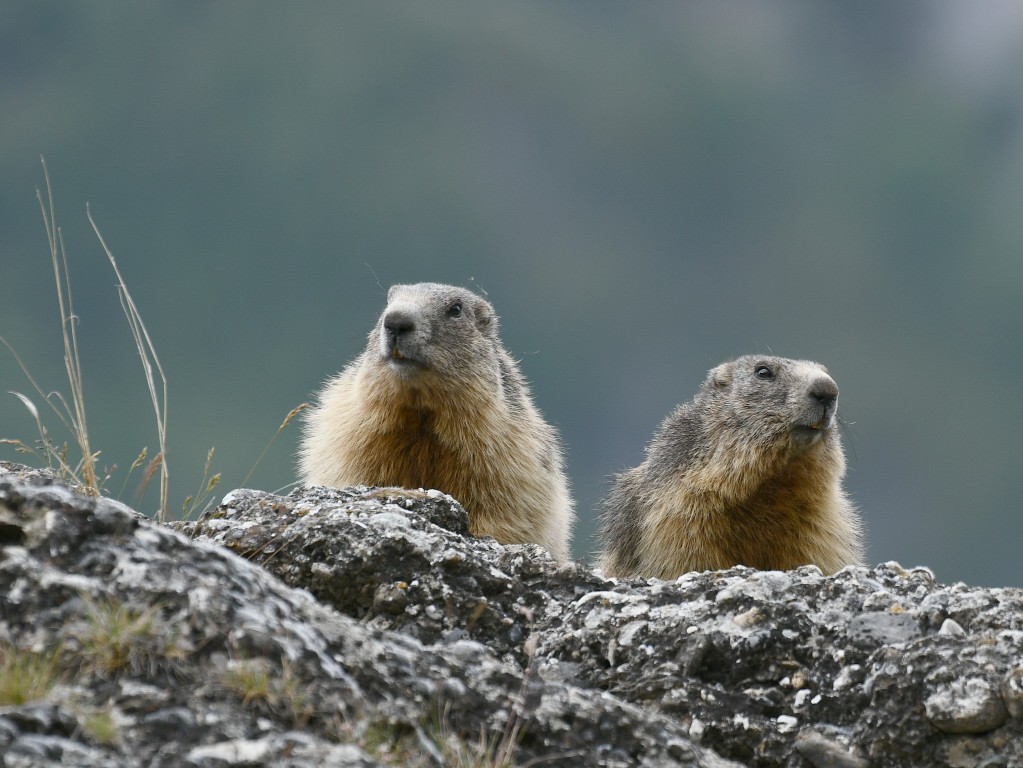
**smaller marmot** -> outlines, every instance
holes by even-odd
[[[694,399],[677,407],[661,425],[647,449],[644,463],[619,475],[603,506],[601,537],[605,546],[599,564],[607,576],[637,576],[673,579],[685,572],[720,569],[741,565],[768,570],[784,570],[815,563],[827,574],[863,560],[862,526],[857,513],[840,486],[846,465],[836,424],[838,386],[818,363],[774,357],[745,356],[713,368]]]
[[[365,351],[323,387],[316,406],[308,413],[299,452],[300,472],[306,483],[340,487],[356,484],[438,489],[458,499],[468,511],[471,532],[478,536],[490,535],[503,543],[537,543],[561,560],[568,559],[573,512],[558,435],[534,407],[527,384],[498,336],[498,318],[489,302],[466,289],[438,284],[395,285],[388,291],[387,306],[370,334]]]

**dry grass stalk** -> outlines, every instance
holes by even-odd
[[[154,458],[153,465],[156,469],[157,459],[160,476],[160,497],[158,517],[161,522],[166,520],[168,511],[169,472],[167,464],[166,437],[168,390],[167,381],[154,346],[144,323],[117,265],[116,261],[93,218],[88,204],[86,208],[88,219],[116,275],[119,298],[130,327],[142,364],[157,424],[158,439],[160,450],[158,456]],[[161,385],[158,390],[155,373],[159,375]]]
[[[310,403],[304,402],[291,410],[278,428],[276,432],[264,448],[242,481],[241,486],[245,487],[255,470],[281,432],[288,427],[292,420],[302,411],[310,407]]]

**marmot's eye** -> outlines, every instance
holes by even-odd
[[[463,311],[463,307],[461,302],[454,302],[449,308],[447,312],[448,317],[456,318],[461,316]]]
[[[764,379],[773,379],[774,374],[770,367],[763,365],[758,365],[755,369],[755,374],[757,378]]]

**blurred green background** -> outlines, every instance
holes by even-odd
[[[39,155],[48,160],[72,273],[91,433],[104,465],[121,465],[107,489],[119,491],[127,464],[157,439],[144,381],[110,269],[84,215],[87,201],[135,296],[170,381],[169,458],[172,509],[200,485],[208,447],[223,478],[218,495],[238,485],[287,413],[360,350],[392,283],[434,280],[485,290],[502,317],[504,342],[521,361],[541,410],[562,431],[578,507],[575,553],[592,554],[595,508],[612,473],[637,464],[655,427],[676,403],[690,398],[710,367],[738,354],[762,352],[822,361],[840,384],[851,492],[867,518],[870,560],[929,565],[943,581],[1023,586],[1021,427],[1023,423],[1023,6],[1013,2],[536,2],[76,3],[7,1],[0,6],[0,330],[46,389],[67,390],[53,280],[35,189],[43,184]],[[0,437],[34,439],[34,423],[10,390],[31,391],[11,355],[0,347]],[[247,484],[271,491],[294,481],[294,424],[276,442]],[[0,445],[0,458],[24,458]],[[123,497],[134,503],[134,478]]]

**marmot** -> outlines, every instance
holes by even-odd
[[[526,382],[498,336],[498,318],[488,301],[463,288],[431,283],[393,286],[388,292],[386,308],[371,332],[364,352],[327,383],[306,418],[299,456],[301,474],[306,483],[338,487],[356,484],[438,489],[461,501],[469,514],[471,532],[478,536],[490,535],[503,543],[537,543],[561,560],[569,558],[569,539],[574,516],[558,435],[535,408]]]
[[[840,486],[846,463],[836,425],[838,385],[818,363],[774,357],[745,356],[712,369],[694,399],[677,407],[661,425],[647,449],[644,463],[619,475],[603,505],[601,535],[604,545],[600,566],[607,576],[639,576],[673,579],[688,571],[721,569],[740,564],[760,569],[783,570],[814,563],[827,573],[863,561],[862,528],[857,512]]]

